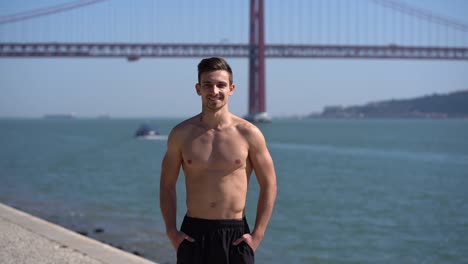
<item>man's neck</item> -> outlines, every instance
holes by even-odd
[[[221,129],[227,126],[231,123],[231,114],[226,110],[221,109],[221,110],[215,112],[211,111],[203,110],[200,115],[200,120],[203,125],[210,129]]]

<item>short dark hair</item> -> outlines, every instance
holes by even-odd
[[[229,85],[232,85],[233,81],[233,75],[232,70],[230,66],[223,58],[217,57],[210,57],[212,58],[208,58],[202,59],[198,65],[198,82],[200,82],[200,80],[201,74],[214,71],[220,70],[224,70],[228,72],[229,74]]]

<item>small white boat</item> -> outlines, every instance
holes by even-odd
[[[152,128],[148,125],[146,124],[142,124],[135,133],[135,138],[139,139],[152,140],[165,140],[167,139],[167,135],[160,135],[159,131],[156,130]]]

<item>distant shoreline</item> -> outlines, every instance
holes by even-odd
[[[334,118],[405,118],[436,119],[459,118],[464,119],[468,118],[468,90],[463,90],[445,94],[435,94],[409,99],[389,100],[373,102],[362,105],[352,106],[329,106],[325,107],[322,113],[308,115],[311,117]]]

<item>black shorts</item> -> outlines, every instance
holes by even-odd
[[[254,252],[247,243],[243,242],[236,246],[232,245],[234,241],[242,237],[242,235],[250,232],[246,219],[238,220],[211,220],[195,218],[185,216],[181,228],[182,232],[195,239],[195,243],[185,240],[179,245],[177,252],[177,263],[180,264],[235,264],[254,264]]]

